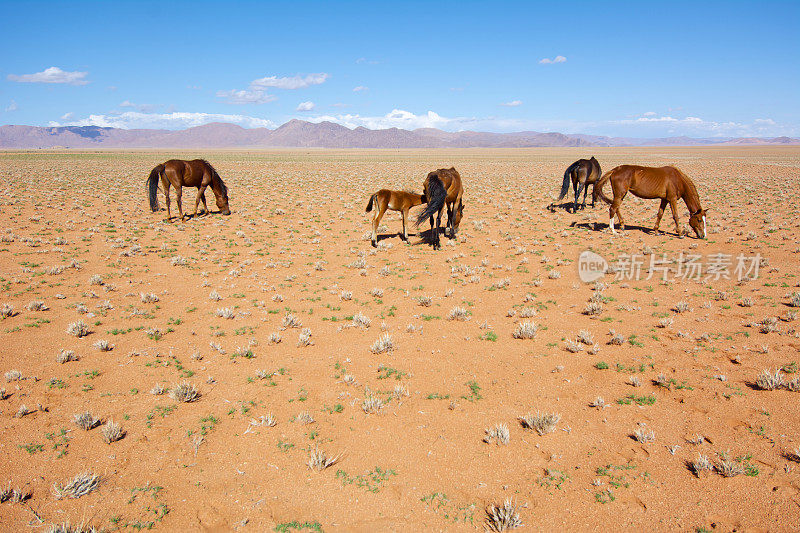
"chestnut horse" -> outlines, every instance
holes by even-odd
[[[374,203],[376,208],[373,218],[371,240],[372,246],[377,247],[377,229],[381,219],[387,210],[400,211],[402,215],[403,232],[402,237],[404,241],[408,241],[406,226],[408,215],[410,208],[427,202],[425,195],[416,194],[410,192],[382,189],[371,196],[366,207],[366,213],[372,211]]]
[[[619,207],[628,191],[643,199],[662,199],[653,231],[657,234],[666,205],[670,204],[679,238],[683,236],[678,217],[677,200],[683,199],[690,213],[689,224],[699,238],[706,238],[706,211],[701,207],[697,190],[694,184],[683,172],[672,166],[658,167],[648,167],[629,165],[621,165],[608,172],[596,183],[593,196],[600,197],[611,206],[609,212],[611,231],[616,234],[614,226],[614,214],[618,217],[621,229],[624,229],[624,223]],[[607,181],[611,181],[613,200],[605,196],[602,190]]]
[[[147,180],[149,195],[150,207],[153,212],[158,211],[159,207],[157,195],[159,178],[162,185],[166,200],[168,219],[171,221],[169,185],[175,186],[177,204],[181,222],[185,221],[182,209],[182,187],[197,187],[198,189],[193,217],[196,216],[200,200],[204,205],[205,215],[209,213],[204,194],[206,187],[211,186],[216,198],[216,203],[223,215],[230,215],[228,200],[227,187],[214,168],[207,161],[199,159],[189,161],[181,160],[170,160],[155,167],[151,172]]]
[[[452,167],[448,169],[439,169],[429,173],[423,183],[424,194],[428,201],[428,205],[418,216],[415,225],[418,226],[430,217],[434,249],[441,249],[439,234],[443,207],[447,206],[448,219],[447,224],[451,231],[450,238],[454,238],[458,229],[463,213],[463,189],[460,174]],[[434,213],[438,213],[434,228]]]
[[[561,201],[566,195],[569,189],[570,180],[572,181],[574,196],[573,212],[577,212],[578,206],[578,198],[583,190],[583,201],[580,209],[585,209],[588,185],[595,184],[602,174],[600,165],[593,155],[589,160],[585,159],[581,159],[573,163],[565,170],[562,187],[557,201]],[[594,207],[595,201],[595,196],[593,193],[592,200],[592,207]]]

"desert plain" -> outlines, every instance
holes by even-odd
[[[104,531],[478,531],[499,525],[489,514],[505,506],[524,530],[783,531],[800,529],[800,321],[800,194],[800,147],[713,147],[709,148],[559,148],[492,150],[327,150],[123,152],[0,152],[0,389],[0,525],[3,531],[93,528]],[[572,192],[550,210],[571,161],[595,154],[605,172],[619,164],[676,165],[694,180],[707,215],[708,239],[677,238],[669,210],[661,224],[662,236],[651,233],[659,201],[627,197],[621,207],[628,228],[616,237],[608,231],[608,206],[566,211]],[[410,228],[410,243],[399,240],[400,215],[389,211],[382,221],[378,248],[370,247],[369,195],[381,188],[419,190],[428,171],[454,165],[464,181],[464,217],[457,235],[436,252],[424,241],[429,227]],[[145,180],[153,166],[173,157],[209,159],[229,186],[232,216],[213,214],[170,223],[146,203]],[[579,276],[579,255],[589,249],[613,265],[602,278],[586,284]],[[196,190],[184,189],[183,210],[192,212]],[[688,228],[688,211],[679,203],[681,225]],[[612,267],[640,262],[640,271]],[[701,269],[686,273],[690,256]]]

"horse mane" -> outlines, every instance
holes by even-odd
[[[675,167],[673,167],[678,173],[684,182],[685,188],[684,200],[691,215],[693,215],[702,209],[700,202],[699,194],[693,181],[683,172]],[[690,202],[697,205],[697,209],[693,210],[690,206]]]
[[[212,175],[212,184],[217,183],[224,197],[227,198],[228,194],[228,190],[226,185],[213,166],[206,160],[202,159],[201,161],[208,166],[211,171]]]

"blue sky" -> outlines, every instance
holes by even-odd
[[[527,130],[637,137],[688,135],[696,137],[800,135],[800,1],[762,2],[378,2],[12,2],[0,0],[0,124],[55,125],[89,125],[179,129],[215,121],[232,122],[247,127],[275,127],[293,118],[315,121],[330,120],[351,127],[435,127],[446,130],[515,131]]]

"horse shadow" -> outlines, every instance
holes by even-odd
[[[602,232],[606,230],[611,226],[607,223],[601,222],[571,222],[570,227],[585,229],[592,231]],[[636,225],[626,223],[624,231],[637,230],[649,234],[654,235],[656,234],[651,227]],[[671,236],[678,237],[677,232],[659,229],[658,234],[665,236]],[[616,231],[620,231],[618,227]]]
[[[547,210],[554,213],[560,210],[569,213],[575,213],[579,210],[585,211],[593,208],[589,202],[584,209],[580,209],[580,203],[577,210],[575,207],[573,201],[569,201],[558,204],[553,203],[547,206]]]

